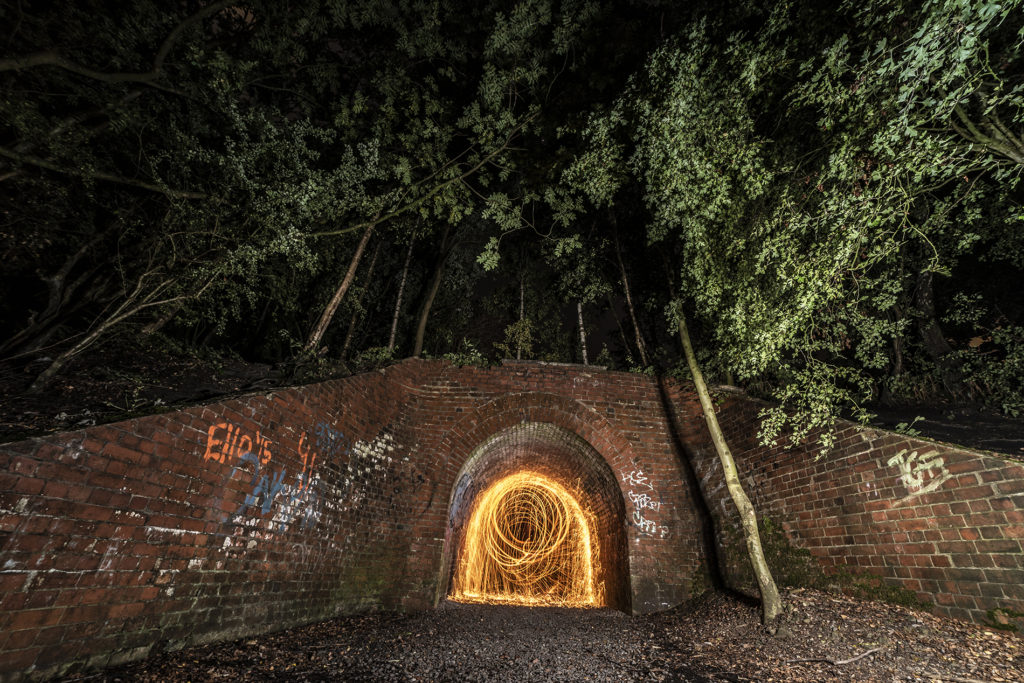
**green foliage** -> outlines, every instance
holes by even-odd
[[[491,366],[491,361],[481,352],[476,347],[473,342],[467,339],[463,338],[459,346],[458,351],[443,354],[441,357],[451,362],[457,366],[472,366],[484,368]]]
[[[581,132],[588,145],[565,171],[553,210],[557,214],[583,197],[596,207],[612,204],[636,183],[648,208],[647,241],[671,245],[680,277],[675,296],[696,311],[706,347],[715,350],[701,362],[752,383],[769,382],[777,406],[763,411],[761,441],[774,444],[786,431],[786,446],[816,437],[823,453],[833,444],[831,429],[840,412],[865,421],[888,372],[903,360],[894,357],[917,322],[921,270],[950,273],[959,260],[1004,238],[1004,225],[1017,219],[1020,204],[1012,199],[1024,160],[1008,122],[1024,123],[1021,89],[1010,76],[1020,60],[1021,20],[1009,5],[945,2],[919,4],[879,1],[842,7],[853,32],[832,37],[798,23],[814,12],[800,3],[778,5],[765,19],[763,28],[753,35],[703,20],[656,49],[611,107],[597,107]],[[983,392],[1011,411],[1020,393],[1011,333],[1003,335],[1006,363],[987,375],[980,364],[967,370],[987,379]]]
[[[1024,396],[1021,389],[1024,385],[1024,327],[1015,325],[1005,325],[986,330],[988,336],[972,338],[982,343],[959,351],[955,354],[971,381],[989,405],[1013,417],[1024,415]]]
[[[391,364],[397,360],[394,356],[394,352],[386,347],[370,347],[362,351],[355,356],[351,363],[353,372],[360,372],[379,369]]]
[[[444,234],[453,235],[425,344],[435,355],[470,344],[503,354],[565,362],[578,346],[574,308],[581,302],[587,324],[604,335],[601,361],[647,373],[671,371],[680,357],[669,307],[684,305],[708,379],[737,383],[778,403],[764,412],[760,438],[767,443],[815,439],[826,449],[838,415],[866,420],[878,400],[978,399],[1010,415],[1024,412],[1024,312],[1013,290],[1024,266],[1024,152],[1023,15],[1020,2],[869,0],[824,7],[806,0],[722,7],[714,3],[605,3],[583,0],[524,0],[467,4],[407,0],[282,3],[257,0],[237,6],[168,4],[142,0],[114,16],[95,3],[3,8],[13,30],[0,66],[0,180],[7,190],[0,214],[0,247],[5,257],[0,316],[11,331],[0,352],[23,359],[73,347],[90,329],[159,327],[185,349],[228,346],[247,358],[279,362],[296,353],[348,270],[358,238],[370,227],[381,258],[369,283],[362,268],[337,312],[346,323],[357,313],[355,368],[380,366],[403,274],[409,277],[397,315],[399,348],[414,326]],[[636,321],[651,360],[647,368],[636,368],[633,320],[625,317],[623,272],[628,274]],[[305,378],[342,372],[329,353],[306,359]],[[63,61],[27,66],[16,59],[46,49]],[[336,352],[348,325],[334,323],[322,343]],[[416,245],[406,274],[403,247]]]
[[[1020,630],[1017,624],[1010,620],[1016,620],[1020,623],[1024,624],[1024,613],[1005,607],[1000,607],[987,610],[987,619],[984,624],[990,628],[1012,632],[1016,632]]]
[[[601,349],[594,359],[592,364],[599,366],[603,366],[609,368],[614,368],[615,363],[606,344],[603,344]]]
[[[505,327],[505,341],[493,343],[495,348],[501,353],[503,358],[511,358],[521,356],[526,359],[531,359],[533,355],[533,323],[529,317],[525,317]]]
[[[14,194],[25,198],[3,215],[39,237],[16,248],[17,277],[32,277],[35,261],[47,249],[52,259],[69,257],[99,238],[86,260],[94,264],[102,253],[117,253],[116,277],[100,283],[99,301],[119,296],[153,311],[163,302],[178,302],[181,326],[225,338],[237,334],[255,314],[302,336],[310,306],[325,305],[350,259],[354,240],[369,225],[390,226],[408,236],[439,233],[438,223],[459,224],[472,214],[490,209],[497,220],[512,220],[497,210],[524,155],[514,145],[534,133],[544,99],[598,8],[593,2],[537,0],[460,7],[444,1],[428,10],[419,2],[304,3],[294,7],[255,0],[236,13],[213,3],[190,17],[180,6],[141,1],[115,18],[96,8],[20,8],[7,52],[16,55],[52,48],[78,67],[5,65],[0,72],[6,95],[0,102],[3,137],[12,144]],[[74,320],[61,334],[74,336],[84,321]],[[104,306],[83,301],[98,316]]]
[[[893,429],[894,431],[914,437],[916,436],[920,436],[920,431],[914,428],[914,425],[919,421],[924,420],[923,416],[915,416],[909,423],[905,422],[901,422],[895,425]]]

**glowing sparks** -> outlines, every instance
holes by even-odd
[[[588,517],[572,494],[559,484],[539,474],[526,472],[509,476],[497,482],[481,494],[470,519],[454,581],[452,599],[475,602],[500,602],[535,605],[594,606],[599,605],[599,595],[595,589],[593,572],[596,548],[592,547]]]

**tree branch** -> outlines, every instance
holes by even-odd
[[[56,66],[66,70],[92,79],[110,83],[137,82],[152,84],[161,74],[164,63],[174,45],[183,32],[192,25],[234,4],[235,0],[219,0],[204,7],[179,23],[164,40],[157,52],[151,70],[144,72],[121,72],[109,73],[95,70],[64,58],[55,50],[46,50],[18,57],[0,59],[0,71],[23,70],[40,66]]]
[[[30,155],[22,154],[0,147],[0,155],[21,163],[35,166],[63,174],[76,176],[82,178],[88,178],[136,187],[163,194],[169,197],[185,199],[209,199],[209,195],[204,193],[171,189],[143,181],[117,176],[100,171],[85,171],[77,169],[65,168],[43,159]]]
[[[883,647],[876,647],[858,655],[844,660],[835,660],[824,658],[807,658],[788,660],[787,664],[795,663],[816,662],[828,663],[836,666],[849,664],[859,660],[883,649]]]
[[[1018,164],[1024,164],[1024,155],[1010,146],[985,134],[969,118],[962,108],[958,105],[954,108],[954,112],[966,128],[968,135],[964,135],[963,129],[959,129],[954,123],[953,128],[966,138],[984,146],[991,151],[1006,157]]]
[[[405,205],[393,210],[389,213],[371,220],[338,230],[312,233],[308,237],[334,236],[351,232],[376,225],[385,222],[419,206],[448,186],[462,181],[471,176],[498,155],[509,148],[512,141],[524,126],[537,116],[534,114],[523,121],[513,129],[509,136],[500,147],[490,153],[468,170],[437,185],[423,195]]]

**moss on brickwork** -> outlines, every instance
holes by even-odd
[[[691,578],[689,589],[689,598],[696,598],[713,589],[714,587],[707,564],[702,562],[694,572]]]
[[[1021,630],[1019,626],[1024,625],[1024,612],[1018,612],[1009,608],[995,608],[987,611],[987,619],[982,623],[991,628],[1013,632],[1017,632]]]
[[[813,588],[821,590],[837,591],[862,598],[920,609],[931,609],[931,603],[920,600],[914,592],[889,583],[874,575],[853,573],[845,566],[838,567],[834,573],[827,573],[807,549],[794,546],[780,525],[767,518],[762,518],[759,523],[762,545],[767,562],[777,583],[781,586],[792,588]],[[746,544],[739,529],[730,527],[723,537],[722,548],[724,564],[734,574],[729,578],[736,588],[756,591],[756,584],[746,553]],[[705,574],[703,581],[710,583],[706,577],[706,572],[698,572],[695,583],[700,575]],[[695,594],[699,594],[694,585]]]

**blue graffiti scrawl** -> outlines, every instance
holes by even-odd
[[[347,454],[350,449],[350,443],[348,438],[339,430],[333,429],[325,422],[321,422],[316,425],[315,430],[317,446],[317,451],[325,457],[332,457],[336,455]]]
[[[287,529],[289,524],[298,521],[303,529],[311,528],[320,520],[323,500],[320,493],[321,483],[319,475],[314,472],[320,452],[334,454],[348,451],[348,439],[340,432],[323,423],[317,424],[317,451],[312,450],[306,431],[301,434],[297,453],[302,462],[301,469],[290,482],[286,468],[274,469],[270,467],[272,459],[269,439],[258,434],[255,439],[242,434],[242,429],[222,422],[209,427],[205,460],[230,461],[233,456],[238,458],[229,476],[233,478],[237,472],[251,474],[250,490],[234,515],[244,515],[254,511],[264,517],[274,512],[273,519],[281,533]],[[259,447],[251,449],[243,448],[251,444]]]

